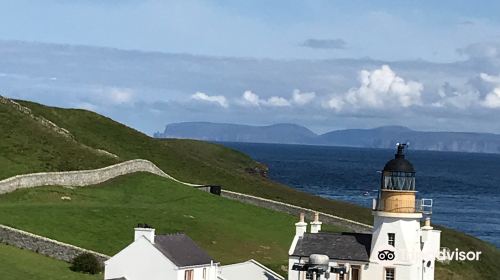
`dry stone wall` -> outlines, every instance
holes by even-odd
[[[165,173],[150,161],[140,159],[136,159],[99,169],[78,171],[60,172],[50,172],[36,173],[16,176],[0,181],[0,194],[2,194],[14,191],[18,189],[52,185],[79,187],[98,184],[114,178],[120,176],[137,172],[147,172],[171,179],[184,184],[192,186],[196,186],[197,185],[181,182]]]
[[[221,196],[231,199],[265,208],[298,216],[302,212],[306,214],[306,217],[312,221],[314,217],[315,210],[301,207],[285,203],[263,198],[224,190],[222,190]],[[330,224],[347,228],[355,232],[366,233],[371,233],[372,226],[326,213],[319,212],[321,221],[326,224]]]
[[[20,230],[6,226],[0,224],[0,242],[23,249],[29,250],[49,257],[68,262],[70,262],[77,256],[83,253],[89,253],[95,256],[101,263],[110,258],[109,256],[96,252],[61,242]]]
[[[137,172],[147,172],[170,179],[185,185],[193,187],[200,187],[200,185],[183,182],[176,179],[165,173],[153,163],[147,160],[136,159],[99,169],[78,171],[36,173],[16,176],[0,181],[0,194],[11,192],[20,189],[51,185],[70,186],[78,187],[98,184],[114,178],[120,176]],[[221,196],[231,199],[269,209],[294,215],[304,212],[312,220],[315,210],[259,197],[230,191],[222,190]],[[344,227],[356,232],[371,232],[372,226],[326,213],[320,212],[320,218],[325,223]],[[0,231],[0,239],[4,233]]]

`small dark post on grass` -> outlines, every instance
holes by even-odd
[[[218,185],[204,185],[202,186],[197,186],[196,188],[210,193],[216,195],[220,196],[221,195],[222,187]]]

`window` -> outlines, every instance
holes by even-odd
[[[351,269],[351,280],[360,280],[360,267],[358,266],[352,266]]]
[[[385,268],[385,280],[395,280],[395,269],[393,268]]]
[[[388,244],[392,246],[395,246],[395,233],[388,233]]]
[[[203,280],[206,280],[207,278],[207,269],[205,268],[203,268]]]
[[[191,270],[185,270],[185,275],[184,280],[193,280],[194,278],[194,272],[191,268]]]

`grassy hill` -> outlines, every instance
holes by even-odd
[[[21,113],[6,105],[0,104],[0,131],[9,131],[9,140],[0,142],[0,178],[5,178],[16,174],[41,171],[80,169],[100,167],[117,162],[137,158],[148,159],[173,176],[188,182],[218,184],[227,189],[296,204],[371,224],[372,218],[369,210],[352,204],[324,199],[297,191],[254,174],[250,174],[245,170],[261,166],[242,153],[217,145],[197,141],[181,140],[156,140],[101,115],[82,110],[52,108],[30,102],[20,101],[22,105],[29,107],[34,115],[42,117],[69,131],[74,136],[70,139],[39,125],[40,122]],[[112,225],[127,233],[136,222],[123,217],[121,211],[117,217],[107,217],[105,204],[94,209],[89,214],[85,215],[88,219],[72,221],[83,233],[67,234],[67,227],[54,225],[54,230],[48,230],[43,220],[29,214],[47,212],[58,217],[53,223],[63,223],[71,221],[72,215],[63,215],[64,211],[53,212],[68,206],[52,200],[36,201],[51,193],[61,191],[61,188],[41,188],[36,190],[19,191],[0,199],[1,211],[6,211],[0,216],[0,221],[65,241],[75,238],[74,243],[94,249],[99,249],[94,246],[104,242],[91,232],[86,235],[87,228],[95,225],[92,220],[107,220],[106,225]],[[443,229],[442,245],[453,249],[457,247],[463,250],[476,250],[484,252],[480,263],[454,263],[450,265],[438,267],[438,279],[495,279],[500,273],[500,251],[487,243],[461,233],[447,229]],[[279,244],[281,244],[282,259],[277,254],[273,260],[266,260],[262,254],[261,260],[275,268],[285,257],[290,236]],[[186,225],[185,230],[197,241],[205,245],[214,255],[226,260],[216,252],[212,252],[217,246],[211,246],[198,232]],[[72,190],[78,196],[80,191],[86,195],[104,203],[104,199],[97,188]],[[174,230],[176,227],[164,225],[161,220],[149,221],[141,221],[160,226],[160,232]],[[118,235],[118,243],[102,250],[109,253],[123,245],[127,237]],[[143,193],[144,199],[153,199],[161,189],[152,186],[151,192]],[[142,178],[135,186],[147,190],[151,178]],[[217,234],[225,234],[235,228],[222,223]],[[131,195],[124,189],[109,194],[109,198]],[[235,260],[244,258],[236,252],[226,251]],[[158,217],[151,212],[134,218]],[[292,230],[293,219],[281,224]],[[104,150],[118,156],[118,159],[97,151]],[[239,227],[245,220],[232,220]],[[134,176],[123,180],[140,180]],[[163,193],[167,202],[169,193]],[[105,189],[117,189],[111,185]],[[183,204],[188,209],[192,205]],[[77,215],[78,211],[74,210],[72,214]],[[260,250],[253,245],[253,250]]]
[[[103,275],[91,275],[73,272],[69,268],[69,264],[64,262],[55,260],[32,252],[1,244],[0,245],[0,279],[13,280],[24,280],[28,279],[33,280],[91,280],[103,279]]]
[[[113,255],[130,243],[133,237],[133,228],[139,223],[147,223],[153,225],[159,233],[185,232],[217,259],[225,264],[254,258],[277,269],[287,261],[287,251],[294,234],[296,217],[218,197],[151,174],[139,173],[117,178],[93,187],[71,189],[59,187],[47,187],[18,191],[0,196],[0,223],[12,226],[82,247]],[[61,200],[61,196],[70,196],[72,201]]]
[[[9,177],[20,174],[45,171],[62,171],[102,167],[118,162],[114,158],[98,153],[89,149],[83,145],[79,144],[48,128],[11,104],[4,104],[0,102],[0,131],[1,135],[0,148],[0,179]]]

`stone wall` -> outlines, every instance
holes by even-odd
[[[165,173],[150,161],[140,159],[136,159],[99,169],[92,170],[61,172],[54,172],[36,173],[16,176],[0,181],[0,194],[11,192],[18,189],[50,185],[71,186],[85,186],[98,184],[116,177],[137,172],[147,172],[161,176],[191,187],[200,187],[200,185],[183,182],[176,179]],[[221,196],[231,199],[269,209],[286,213],[297,216],[300,212],[304,212],[312,220],[315,210],[301,207],[285,203],[240,193],[222,190]],[[321,219],[324,223],[344,227],[356,232],[371,232],[372,226],[329,214],[320,212]]]
[[[312,221],[314,217],[315,210],[310,209],[268,199],[253,196],[224,190],[222,190],[221,196],[231,199],[269,209],[297,216],[302,212],[306,214],[306,218]],[[319,212],[321,221],[325,224],[329,224],[346,228],[355,232],[366,233],[370,233],[373,227],[369,225],[322,212]]]
[[[23,249],[29,250],[49,257],[68,262],[70,262],[77,256],[83,253],[89,253],[95,256],[101,263],[110,258],[109,256],[96,252],[88,250],[68,244],[30,233],[6,226],[0,224],[0,242]]]
[[[147,172],[171,179],[180,183],[191,186],[196,186],[198,185],[181,182],[165,173],[150,161],[140,159],[136,159],[99,169],[91,170],[74,171],[64,172],[50,172],[36,173],[16,176],[0,181],[0,194],[8,193],[18,189],[52,185],[65,186],[73,186],[75,187],[93,185],[101,183],[114,178],[120,176],[137,172]]]

